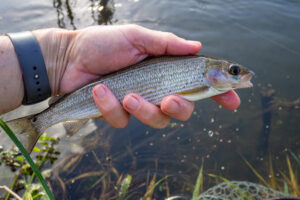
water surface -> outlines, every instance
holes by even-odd
[[[207,175],[211,173],[232,180],[242,180],[260,183],[258,179],[244,162],[241,156],[245,157],[267,180],[270,175],[268,168],[270,163],[268,155],[272,160],[276,178],[282,180],[282,172],[288,175],[288,169],[285,160],[290,151],[300,155],[300,123],[299,104],[291,103],[300,96],[299,84],[300,70],[299,66],[300,48],[300,1],[292,0],[258,0],[222,1],[188,0],[184,1],[176,0],[123,0],[107,1],[83,0],[59,1],[39,1],[35,0],[23,1],[1,1],[0,14],[0,29],[2,33],[50,27],[58,27],[70,29],[78,29],[97,24],[123,24],[134,23],[153,29],[172,32],[184,38],[201,41],[204,45],[201,54],[224,58],[238,62],[250,68],[256,73],[253,89],[238,90],[242,103],[237,111],[228,111],[209,99],[197,102],[192,118],[186,122],[172,121],[168,128],[161,130],[151,129],[133,118],[127,128],[121,130],[112,128],[103,121],[96,120],[90,123],[79,133],[70,138],[64,135],[58,149],[63,152],[54,168],[51,183],[55,190],[56,198],[77,199],[108,198],[115,196],[113,186],[121,175],[133,174],[132,200],[145,195],[146,186],[156,173],[157,180],[167,175],[171,175],[154,193],[153,198],[160,199],[169,196],[181,194],[190,197],[200,167],[204,161],[204,190],[221,181]],[[102,170],[111,176],[106,186],[101,184],[91,187],[100,177],[92,176],[86,179],[76,179],[81,174]],[[49,130],[49,134],[61,134],[64,130],[58,128]],[[295,172],[300,173],[300,166],[291,159]],[[62,167],[73,159],[74,161],[69,169]],[[63,190],[59,179],[66,185]],[[265,94],[274,90],[273,95]],[[269,107],[272,100],[274,107]]]

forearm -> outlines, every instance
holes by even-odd
[[[59,93],[60,86],[60,82],[61,78],[65,71],[67,65],[68,59],[68,52],[69,47],[72,37],[72,31],[70,31],[59,29],[42,29],[33,31],[33,33],[37,39],[39,43],[44,59],[50,84],[52,96]],[[22,73],[14,48],[10,40],[7,36],[0,36],[0,114],[2,114],[16,108],[21,105],[24,94],[24,88],[23,84]]]
[[[0,36],[0,114],[2,114],[16,108],[21,104],[24,94],[24,90],[22,77],[22,73],[20,69],[17,57],[12,44],[10,40],[7,36]]]

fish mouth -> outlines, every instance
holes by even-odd
[[[241,77],[239,82],[240,83],[236,84],[235,88],[249,88],[253,87],[253,85],[251,81],[252,77],[256,74],[253,71],[249,70],[248,73],[247,73]]]
[[[249,88],[253,87],[253,85],[251,81],[247,81],[249,82],[245,82],[239,85],[237,88]]]

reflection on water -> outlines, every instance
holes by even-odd
[[[91,3],[89,8],[91,11],[91,15],[95,22],[99,25],[103,24],[107,25],[108,24],[112,24],[112,20],[113,14],[115,10],[114,5],[114,1],[112,0],[99,0],[101,1],[90,0],[90,4]]]
[[[262,130],[260,134],[260,140],[259,138],[260,143],[259,148],[260,149],[258,155],[261,157],[265,156],[268,151],[269,145],[269,138],[271,133],[272,121],[272,106],[274,102],[275,90],[273,89],[269,86],[270,87],[262,87],[261,90],[261,104],[262,108],[261,109],[263,113],[262,114]]]
[[[154,200],[175,195],[184,195],[187,199],[191,197],[200,167],[203,165],[203,184],[201,192],[220,183],[225,179],[257,183],[283,191],[284,185],[288,186],[290,195],[300,196],[292,187],[292,174],[300,174],[300,165],[297,160],[300,153],[300,117],[299,108],[300,104],[299,81],[300,72],[298,54],[300,50],[300,17],[299,12],[300,2],[280,0],[272,1],[225,1],[171,0],[162,1],[156,0],[103,0],[99,1],[93,0],[56,0],[40,8],[35,4],[35,12],[48,8],[49,14],[43,15],[38,23],[32,8],[22,5],[22,12],[16,8],[16,17],[25,16],[29,22],[35,23],[32,27],[26,22],[19,25],[11,23],[17,31],[25,23],[28,28],[44,27],[51,23],[63,28],[76,29],[90,25],[103,24],[138,23],[146,27],[173,32],[185,38],[199,40],[203,43],[202,54],[225,58],[241,63],[256,72],[254,88],[237,91],[241,95],[242,104],[237,111],[229,111],[217,105],[210,100],[204,100],[196,103],[196,107],[191,119],[186,122],[180,122],[173,120],[168,128],[161,130],[150,129],[133,118],[127,128],[121,130],[112,128],[102,121],[95,120],[96,131],[85,129],[85,135],[80,133],[71,138],[63,137],[59,149],[64,152],[52,170],[51,184],[58,199],[115,199],[126,175],[130,174],[133,178],[128,193],[129,199],[137,199],[151,195]],[[9,29],[8,13],[0,7],[0,28],[5,31]],[[299,185],[300,177],[295,175],[293,184]],[[163,178],[151,193],[154,184]],[[262,176],[263,180],[254,173],[253,169]],[[4,6],[13,5],[6,2]],[[61,132],[56,130],[51,132]]]
[[[112,24],[112,19],[115,8],[114,7],[114,1],[112,0],[90,0],[90,4],[85,14],[87,14],[87,11],[91,11],[91,17],[94,21],[95,23],[99,25],[103,24],[107,25],[108,24]],[[76,7],[77,2],[76,1],[72,1],[66,0],[65,1],[59,0],[53,0],[53,6],[56,10],[57,14],[57,23],[58,27],[62,28],[66,28],[70,26],[66,25],[66,21],[69,21],[70,24],[73,30],[77,29],[77,28],[74,21],[74,15],[76,12],[72,11],[78,7]],[[66,17],[65,15],[66,12]]]
[[[63,5],[61,0],[54,0],[53,3],[53,7],[56,8],[57,16],[57,21],[58,27],[62,28],[66,28],[65,19],[63,8]],[[68,18],[70,21],[70,23],[73,28],[73,29],[77,29],[76,28],[74,24],[74,18],[72,10],[69,3],[69,0],[65,0],[65,6],[67,13]]]

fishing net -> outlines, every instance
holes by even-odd
[[[261,185],[249,182],[243,181],[231,181],[227,182],[224,182],[210,188],[199,196],[198,196],[197,200],[224,200],[247,199],[262,200],[277,197],[282,197],[287,196],[287,195],[281,192],[266,187]]]

